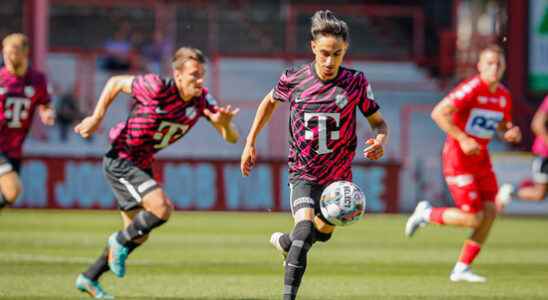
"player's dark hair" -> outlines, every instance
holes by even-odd
[[[316,40],[319,36],[324,35],[331,35],[342,38],[346,43],[349,39],[349,32],[348,25],[344,21],[339,19],[329,10],[322,10],[315,12],[311,19],[311,27],[310,31],[312,40]]]
[[[184,64],[187,60],[194,60],[202,64],[206,62],[205,56],[203,55],[202,51],[196,48],[188,47],[180,47],[176,52],[172,59],[172,68],[178,70],[180,70]]]

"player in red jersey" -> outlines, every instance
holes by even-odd
[[[240,136],[231,121],[238,111],[229,106],[221,108],[203,85],[205,73],[205,58],[199,49],[183,47],[176,52],[172,60],[173,78],[162,78],[154,73],[140,76],[123,75],[111,77],[105,86],[93,114],[85,119],[75,127],[75,131],[85,138],[91,136],[101,123],[110,105],[120,92],[129,94],[135,99],[127,121],[111,130],[112,146],[103,159],[105,175],[115,194],[125,228],[114,233],[109,237],[106,249],[90,267],[77,278],[75,287],[97,299],[112,299],[113,297],[102,289],[98,281],[100,276],[109,270],[119,277],[125,276],[125,261],[130,253],[146,241],[150,232],[165,223],[169,218],[174,207],[152,174],[152,165],[155,153],[179,140],[204,116],[227,142],[236,143]]]
[[[380,159],[384,152],[383,147],[387,140],[388,130],[372,92],[371,87],[363,72],[341,66],[348,47],[348,28],[345,22],[336,18],[330,11],[317,11],[312,18],[311,33],[311,47],[315,57],[314,62],[285,70],[274,89],[260,103],[241,158],[241,171],[244,176],[248,176],[256,161],[255,142],[260,131],[268,122],[272,114],[279,104],[287,102],[290,106],[289,176],[291,209],[295,224],[291,234],[278,232],[271,235],[271,243],[286,257],[283,299],[295,299],[307,265],[307,252],[316,241],[327,242],[336,228],[321,216],[319,208],[319,199],[324,188],[332,182],[339,180],[352,180],[351,165],[358,143],[356,132],[356,110],[360,111],[367,119],[375,133],[375,137],[367,140],[364,156],[372,160]]]
[[[3,39],[3,57],[5,65],[0,70],[0,209],[15,202],[22,190],[22,186],[19,177],[23,143],[30,129],[35,111],[38,110],[41,121],[46,125],[54,125],[55,115],[50,103],[50,97],[48,93],[45,75],[35,70],[29,66],[29,45],[28,38],[20,33],[13,33]]]
[[[411,237],[417,229],[429,223],[452,225],[471,228],[473,232],[469,239],[465,241],[461,254],[450,276],[450,281],[486,282],[485,278],[471,272],[470,267],[486,240],[496,215],[495,198],[498,188],[496,177],[493,171],[487,146],[492,137],[498,132],[506,142],[516,143],[522,139],[520,129],[511,123],[511,97],[508,91],[500,82],[505,69],[504,53],[500,47],[493,45],[482,50],[478,64],[479,75],[465,81],[458,86],[433,109],[432,118],[447,135],[442,157],[444,175],[456,207],[431,207],[427,201],[420,202],[406,224],[405,234]]]
[[[497,203],[501,209],[510,203],[513,197],[517,197],[519,200],[536,202],[544,200],[548,191],[548,130],[547,126],[548,122],[548,96],[546,96],[543,102],[537,110],[532,120],[531,127],[536,137],[532,149],[533,154],[536,156],[532,163],[532,168],[533,185],[524,185],[515,191],[515,187],[511,184],[507,183],[502,185],[497,196]]]

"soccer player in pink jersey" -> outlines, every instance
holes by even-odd
[[[469,239],[465,241],[459,258],[450,276],[450,281],[485,282],[487,279],[471,272],[470,266],[480,251],[487,238],[496,215],[495,198],[498,188],[496,177],[493,171],[487,146],[492,137],[498,132],[504,141],[515,143],[521,140],[521,130],[511,122],[511,97],[509,92],[500,82],[505,69],[505,60],[503,50],[494,44],[481,51],[477,67],[480,74],[461,83],[452,92],[436,105],[431,114],[434,121],[447,135],[442,154],[443,173],[456,207],[433,207],[426,201],[420,202],[406,224],[405,234],[410,237],[421,227],[429,223],[442,224],[471,228],[473,232]]]
[[[0,210],[5,206],[13,204],[22,191],[22,186],[19,178],[20,166],[22,158],[22,149],[24,141],[29,132],[35,111],[38,110],[41,121],[46,125],[54,125],[55,115],[50,103],[50,97],[48,93],[47,84],[45,75],[29,66],[29,45],[28,38],[20,33],[14,33],[5,37],[2,43],[4,65],[0,70]]]
[[[516,192],[513,185],[508,183],[502,185],[497,196],[497,201],[501,208],[509,204],[514,196],[520,200],[537,202],[538,201],[543,201],[548,191],[548,130],[547,126],[548,122],[548,96],[547,96],[534,115],[531,126],[532,130],[536,137],[532,147],[532,151],[536,157],[533,161],[532,166],[533,186],[528,185],[520,187]]]
[[[102,289],[98,281],[101,275],[109,270],[119,277],[125,276],[125,261],[130,253],[145,242],[150,232],[167,221],[174,207],[163,190],[153,177],[152,168],[155,153],[182,138],[198,121],[201,117],[205,117],[228,143],[236,143],[239,135],[232,122],[233,117],[238,113],[238,109],[219,106],[203,85],[205,73],[205,58],[200,50],[183,46],[176,52],[172,60],[173,78],[163,78],[155,74],[148,74],[140,76],[125,75],[115,76],[109,79],[104,88],[93,114],[85,119],[75,127],[75,131],[85,138],[91,136],[100,125],[110,105],[119,93],[131,94],[134,101],[128,120],[111,130],[111,147],[103,159],[105,175],[115,194],[124,225],[123,229],[110,235],[107,246],[97,260],[86,271],[79,275],[75,287],[97,299],[112,299],[113,297]]]
[[[349,36],[347,24],[335,16],[331,11],[317,11],[311,19],[311,47],[315,58],[313,62],[289,69],[283,73],[274,89],[266,95],[259,106],[241,157],[241,171],[244,176],[248,176],[256,161],[256,138],[280,103],[289,103],[290,114],[289,167],[290,195],[291,209],[295,224],[291,234],[277,232],[271,235],[271,243],[286,257],[283,299],[295,299],[307,264],[307,252],[316,241],[327,242],[336,228],[320,215],[319,200],[323,189],[332,182],[339,180],[352,180],[351,165],[358,143],[356,132],[356,109],[364,115],[375,132],[375,137],[367,140],[363,155],[372,160],[380,159],[384,152],[383,148],[387,140],[388,130],[372,92],[371,87],[363,72],[341,66],[349,44]]]

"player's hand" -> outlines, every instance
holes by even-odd
[[[92,115],[85,118],[77,125],[76,125],[74,129],[75,133],[79,134],[84,138],[89,138],[98,128],[101,122],[101,118]]]
[[[41,122],[45,125],[49,126],[53,126],[54,125],[56,116],[55,115],[55,111],[50,107],[40,107],[39,110],[39,115]]]
[[[256,162],[256,154],[255,145],[250,144],[246,143],[243,152],[241,156],[241,172],[243,176],[248,176],[251,170],[254,166]]]
[[[480,153],[480,146],[478,142],[474,139],[469,137],[465,137],[464,139],[459,140],[459,144],[464,154],[469,155],[476,155]]]
[[[220,125],[224,127],[228,126],[231,122],[234,116],[239,112],[239,108],[232,108],[231,105],[227,105],[229,106],[222,107],[218,107],[216,112],[213,112],[207,109],[208,108],[204,109],[204,115],[209,118],[212,122]]]
[[[513,143],[518,143],[521,141],[522,137],[521,131],[518,126],[514,126],[509,129],[505,131],[503,137],[506,142]]]
[[[371,138],[366,141],[366,142],[369,146],[364,149],[363,153],[365,158],[372,160],[377,160],[381,158],[384,154],[384,149],[382,144],[378,141],[375,139]]]

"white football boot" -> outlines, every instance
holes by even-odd
[[[285,261],[287,257],[288,253],[288,252],[283,249],[279,241],[281,237],[284,233],[280,232],[273,232],[270,238],[270,244],[280,252],[282,256],[284,261],[283,264],[285,267]]]
[[[420,227],[424,227],[428,222],[428,217],[430,213],[432,208],[429,202],[425,201],[420,201],[417,205],[413,213],[409,218],[406,224],[405,231],[405,235],[408,237],[412,237],[414,234]]]
[[[473,273],[470,269],[470,267],[460,263],[457,263],[457,264],[450,275],[450,280],[453,282],[465,282],[480,283],[484,283],[488,280],[486,278]]]

